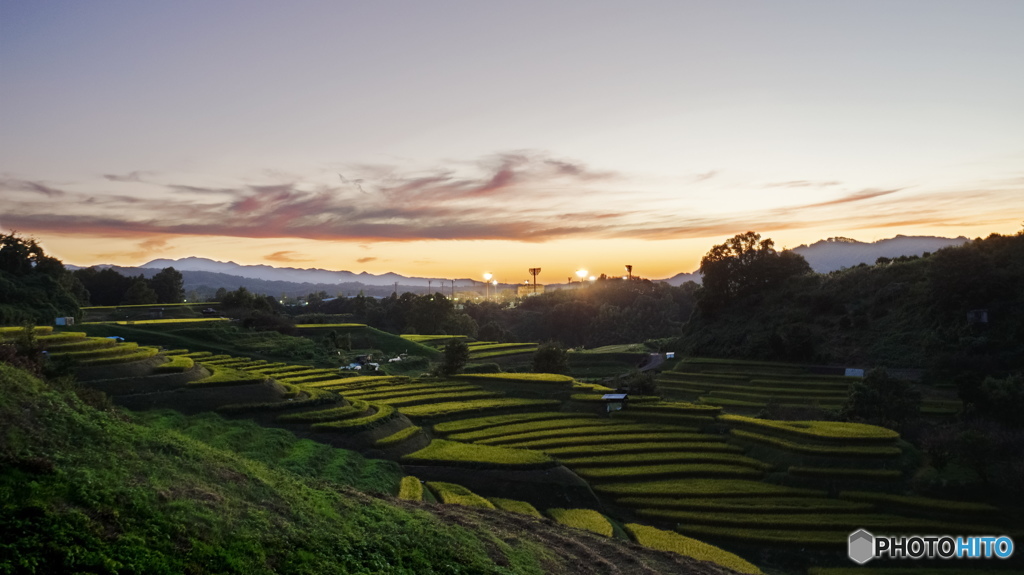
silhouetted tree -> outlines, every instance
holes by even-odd
[[[157,294],[140,275],[125,293],[121,302],[122,305],[132,305],[155,304],[158,300]]]
[[[156,294],[158,303],[181,303],[184,297],[184,280],[183,275],[172,267],[167,267],[156,274],[148,281],[149,285]]]
[[[438,369],[438,374],[446,376],[456,374],[464,368],[469,359],[470,353],[468,345],[461,339],[450,342],[446,345],[443,352],[442,362]]]
[[[533,372],[542,373],[567,374],[569,370],[568,365],[568,356],[567,351],[554,343],[545,343],[538,347],[534,355],[532,364]]]
[[[793,276],[811,272],[811,268],[804,258],[798,254],[786,251],[779,253],[774,248],[774,242],[770,239],[762,240],[759,234],[751,231],[733,237],[722,244],[714,246],[701,260],[700,272],[703,280],[699,301],[702,311],[715,311],[735,299],[755,293]]]

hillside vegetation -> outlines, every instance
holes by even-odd
[[[91,393],[95,406],[85,403],[72,388],[54,387],[15,368],[0,363],[0,573],[386,573],[722,573],[726,571],[675,555],[645,551],[637,545],[561,529],[528,516],[450,506],[435,507],[357,491],[352,487],[397,494],[400,476],[397,465],[371,461],[277,431],[207,415],[189,418],[166,412],[137,417],[108,408]]]
[[[799,274],[769,286],[743,290],[742,297],[722,298],[704,286],[696,292],[701,304],[683,329],[681,337],[668,343],[675,351],[704,356],[856,365],[925,368],[935,377],[948,381],[967,378],[980,382],[986,375],[1001,376],[1024,368],[1024,235],[1002,236],[996,234],[958,247],[946,248],[924,257],[899,258],[824,274]]]

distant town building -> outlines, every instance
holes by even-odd
[[[523,297],[542,294],[544,293],[544,285],[539,284],[535,286],[531,284],[518,285],[517,295],[520,297]]]

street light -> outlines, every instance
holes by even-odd
[[[490,272],[486,272],[482,275],[485,281],[485,300],[488,300],[488,295],[489,283],[493,276]]]
[[[579,278],[581,282],[588,274],[588,271],[585,269],[581,269],[576,271],[576,274]]]
[[[493,295],[494,293],[495,301],[497,301],[497,290],[498,280],[494,279],[491,283],[493,287],[492,291]]]

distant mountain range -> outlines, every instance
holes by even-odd
[[[231,290],[243,286],[255,293],[299,295],[323,291],[331,295],[339,293],[383,296],[390,295],[398,283],[398,294],[407,291],[417,293],[431,291],[447,293],[452,289],[452,280],[447,278],[409,277],[390,272],[378,275],[365,272],[335,271],[316,268],[280,268],[267,265],[243,265],[232,262],[222,262],[200,257],[188,257],[179,259],[156,259],[135,268],[105,265],[96,267],[111,267],[126,275],[142,274],[149,277],[164,268],[173,267],[184,275],[186,290],[214,291],[221,287]],[[865,263],[872,264],[880,257],[893,258],[906,255],[920,255],[950,246],[961,245],[969,241],[966,237],[899,236],[870,243],[846,238],[836,237],[797,247],[792,250],[802,255],[816,272],[824,273]],[[677,286],[689,281],[701,282],[701,275],[695,271],[690,273],[681,273],[661,281]],[[455,279],[455,288],[481,288],[482,282],[467,278]]]
[[[902,256],[921,255],[927,252],[933,252],[945,247],[961,245],[969,241],[967,237],[947,238],[928,236],[909,236],[897,235],[896,237],[872,242],[862,242],[848,238],[836,237],[818,241],[810,245],[801,245],[791,250],[805,258],[815,272],[824,273],[856,266],[862,263],[873,264],[880,257],[893,258]],[[688,281],[701,282],[701,275],[696,271],[690,273],[681,273],[662,281],[678,286]]]
[[[175,260],[167,259],[156,259],[140,266],[142,268],[162,269],[172,267],[181,272],[210,272],[252,279],[320,284],[358,283],[368,286],[393,286],[396,282],[402,285],[427,285],[429,281],[439,285],[442,279],[450,285],[451,279],[439,278],[409,277],[390,272],[378,275],[365,272],[335,271],[316,268],[280,268],[267,265],[243,265],[232,262],[222,262],[200,257],[188,257]],[[461,285],[467,286],[482,282],[464,278],[454,280],[457,287]]]

